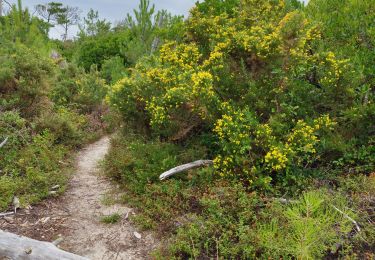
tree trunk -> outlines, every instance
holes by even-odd
[[[52,243],[44,242],[39,241],[24,237],[19,236],[11,233],[4,232],[0,230],[0,259],[14,259],[41,260],[39,259],[48,260],[57,260],[61,259],[70,260],[87,260],[89,259],[62,250],[58,248]]]

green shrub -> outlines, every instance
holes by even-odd
[[[74,109],[78,109],[81,113],[90,113],[94,111],[103,104],[103,100],[107,92],[107,86],[104,79],[102,79],[100,73],[94,65],[87,73],[73,64],[69,64],[66,68],[62,69],[58,76],[57,81],[50,94],[51,98],[57,105],[70,107]]]
[[[107,84],[113,84],[124,77],[127,73],[126,72],[124,63],[121,57],[117,56],[111,58],[104,61],[100,72],[102,77],[106,80]]]
[[[104,79],[101,78],[100,73],[94,65],[90,70],[90,72],[82,75],[76,79],[76,83],[78,88],[78,94],[73,101],[78,105],[79,109],[83,112],[88,113],[95,110],[98,106],[102,105],[104,97],[106,96],[107,90],[107,86]]]
[[[186,149],[181,148],[174,144],[162,143],[158,141],[147,141],[135,138],[136,136],[124,138],[123,136],[117,136],[112,141],[111,149],[106,158],[104,166],[106,174],[110,177],[118,181],[125,186],[128,192],[122,198],[133,206],[141,209],[144,213],[142,216],[136,217],[136,221],[144,228],[154,228],[158,227],[157,223],[165,223],[164,229],[172,229],[170,221],[173,217],[184,211],[185,208],[195,207],[195,196],[194,192],[200,193],[199,189],[195,189],[192,185],[196,182],[208,182],[212,177],[211,172],[203,172],[195,176],[187,176],[183,173],[168,181],[159,183],[158,179],[160,174],[165,171],[180,164],[200,159],[203,155],[205,151],[198,147],[193,145]],[[186,178],[191,179],[191,185],[185,186],[184,181]]]
[[[332,207],[334,200],[320,191],[307,192],[298,200],[289,205],[283,205],[276,202],[264,205],[260,197],[254,194],[249,194],[240,186],[232,185],[223,187],[217,186],[201,199],[203,210],[201,215],[188,216],[189,221],[177,230],[177,234],[168,247],[168,252],[180,259],[187,258],[221,258],[225,259],[282,258],[317,259],[322,257],[331,250],[336,253],[335,243],[343,243],[342,238],[349,234],[352,228],[352,223],[345,218]]]
[[[118,213],[114,213],[114,214],[106,216],[102,216],[100,221],[103,223],[108,224],[114,224],[118,222],[121,218],[121,217]]]
[[[2,172],[0,174],[0,187],[1,191],[0,202],[0,208],[3,210],[8,206],[14,196],[18,196],[21,200],[21,204],[25,205],[36,202],[47,197],[51,187],[58,184],[64,186],[66,179],[66,174],[61,173],[61,166],[59,162],[64,159],[67,153],[67,149],[63,146],[55,145],[55,140],[53,135],[46,131],[45,132],[34,136],[30,142],[24,144],[16,150],[14,147],[2,150],[2,155],[0,158],[0,164]],[[12,141],[6,146],[11,146],[14,141]]]
[[[83,41],[79,43],[79,48],[77,49],[76,58],[78,65],[82,66],[87,72],[91,69],[92,65],[96,65],[100,70],[104,62],[109,59],[117,56],[121,57],[123,65],[128,60],[122,53],[124,46],[128,40],[127,32],[120,33],[118,32],[116,33],[109,33],[95,37],[90,37],[83,39]]]
[[[4,60],[6,61],[0,70],[0,90],[1,104],[3,108],[8,110],[17,109],[24,115],[28,117],[32,117],[37,115],[45,108],[49,106],[47,99],[48,92],[50,89],[50,78],[54,78],[54,69],[55,67],[52,62],[41,55],[36,51],[27,47],[20,42],[9,47],[3,48],[0,49],[0,61]]]
[[[248,180],[253,187],[266,187],[279,181],[280,176],[291,176],[290,181],[304,169],[311,172],[320,167],[342,167],[332,162],[343,160],[343,155],[367,145],[374,133],[372,125],[374,96],[371,90],[373,70],[370,61],[373,54],[368,53],[373,40],[372,19],[366,12],[373,9],[369,1],[357,3],[311,1],[308,8],[303,8],[294,1],[208,1],[195,5],[186,24],[187,34],[184,42],[166,42],[155,55],[141,59],[130,73],[111,87],[108,96],[109,101],[121,114],[126,122],[137,124],[165,140],[179,140],[196,134],[195,129],[202,129],[209,134],[215,134],[219,140],[215,158],[216,171],[222,175]],[[324,121],[324,117],[336,122],[334,132],[320,129],[306,132],[320,125],[313,122]],[[341,13],[331,20],[331,10],[339,9]],[[360,58],[353,49],[356,44],[360,44]],[[256,140],[255,132],[266,136],[260,137],[267,140]],[[358,21],[345,19],[352,14]],[[334,47],[337,39],[339,49]],[[304,138],[302,132],[308,133]],[[348,34],[349,38],[341,37]]]
[[[111,149],[104,163],[105,171],[109,176],[119,181],[126,192],[122,196],[123,202],[137,209],[139,213],[131,219],[143,229],[155,229],[162,237],[168,237],[163,245],[153,255],[158,259],[208,259],[215,258],[232,259],[277,258],[317,259],[328,256],[364,254],[373,243],[374,239],[372,230],[366,219],[371,217],[354,213],[365,209],[370,210],[372,183],[368,177],[363,176],[357,180],[351,180],[344,176],[338,181],[334,171],[332,181],[326,179],[329,175],[325,173],[323,180],[320,172],[314,173],[304,173],[303,168],[299,173],[303,182],[296,186],[296,181],[289,183],[292,187],[278,187],[288,183],[285,176],[281,177],[280,183],[272,190],[265,193],[258,190],[252,192],[239,180],[227,180],[219,178],[211,168],[190,171],[178,174],[164,181],[158,181],[159,174],[172,167],[204,157],[205,150],[191,142],[185,146],[141,139],[137,136],[120,136],[113,139]],[[278,199],[278,194],[286,191],[295,193],[287,205]],[[352,222],[333,207],[338,208],[358,222],[363,230],[358,234]],[[336,182],[339,189],[333,189],[329,182]],[[366,203],[362,205],[361,198],[366,197]],[[360,237],[367,237],[365,243]],[[315,180],[310,176],[319,176]],[[309,186],[302,187],[308,181]]]
[[[86,116],[78,114],[77,112],[71,111],[63,107],[59,107],[56,112],[52,111],[46,112],[36,119],[34,123],[35,127],[34,127],[37,132],[41,132],[47,130],[51,132],[54,135],[56,144],[62,144],[74,146],[78,146],[86,138],[87,134],[85,130],[88,124],[88,120]]]

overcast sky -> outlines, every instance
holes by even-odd
[[[138,7],[139,3],[139,0],[23,0],[23,5],[29,7],[30,11],[34,11],[34,5],[47,3],[52,1],[59,2],[70,6],[79,7],[82,11],[81,16],[85,16],[90,9],[98,10],[101,18],[105,18],[113,23],[123,20],[126,16],[127,13],[132,13],[132,10]],[[172,13],[186,16],[197,0],[152,0],[150,1],[156,5],[156,9],[166,9]],[[57,38],[61,37],[63,30],[57,27],[57,28],[51,30],[51,37]],[[76,34],[76,29],[72,29],[70,33],[71,36]],[[7,0],[12,3],[18,2],[15,0]]]

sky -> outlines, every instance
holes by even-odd
[[[99,11],[99,15],[101,19],[104,18],[113,23],[123,20],[126,16],[127,13],[132,13],[133,9],[137,9],[140,0],[23,0],[23,5],[29,7],[30,11],[34,11],[34,5],[47,3],[53,1],[62,3],[69,6],[78,7],[82,10],[81,17],[85,17],[91,7],[92,8]],[[165,9],[174,14],[187,16],[189,11],[194,5],[197,0],[151,0],[150,2],[155,4],[156,10]],[[50,36],[54,38],[61,38],[63,31],[60,27],[50,29],[51,31]],[[72,28],[69,33],[70,37],[75,36],[78,28]],[[18,2],[15,0],[7,0],[11,3]]]
[[[29,7],[30,11],[33,12],[35,5],[47,3],[53,1],[62,3],[69,6],[78,7],[81,11],[81,17],[85,17],[91,7],[92,8],[99,11],[99,15],[102,20],[104,18],[113,23],[113,24],[122,20],[125,18],[127,13],[132,13],[133,9],[137,9],[140,0],[23,0],[23,5]],[[151,2],[155,4],[157,10],[164,9],[168,10],[173,14],[187,16],[190,10],[198,0],[151,0]],[[50,30],[50,37],[55,38],[60,38],[63,33],[63,29],[56,26]],[[77,34],[78,28],[77,25],[69,30],[69,37],[71,38]],[[7,0],[11,3],[16,3],[18,0]],[[305,3],[309,0],[303,0]]]

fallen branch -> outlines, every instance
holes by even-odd
[[[7,143],[8,139],[8,137],[6,137],[4,141],[0,143],[0,148],[1,148]]]
[[[0,230],[0,259],[24,259],[37,260],[41,259],[46,260],[56,260],[60,259],[73,260],[85,260],[89,259],[61,250],[51,243],[39,241],[9,233]]]
[[[211,160],[200,160],[186,164],[178,166],[167,171],[160,175],[160,180],[163,180],[175,174],[188,170],[205,166],[208,166],[213,164],[213,161]]]
[[[361,230],[357,222],[348,215],[336,207],[332,205],[331,205],[334,209],[340,213],[346,218],[354,224],[358,232],[362,231]]]
[[[64,162],[60,160],[57,162],[63,165],[69,165],[69,163]]]
[[[277,198],[273,199],[276,200],[280,202],[282,204],[290,204],[295,203],[298,201],[282,198]]]
[[[14,212],[7,212],[3,213],[0,213],[0,217],[4,217],[8,216],[13,215],[16,213]]]

